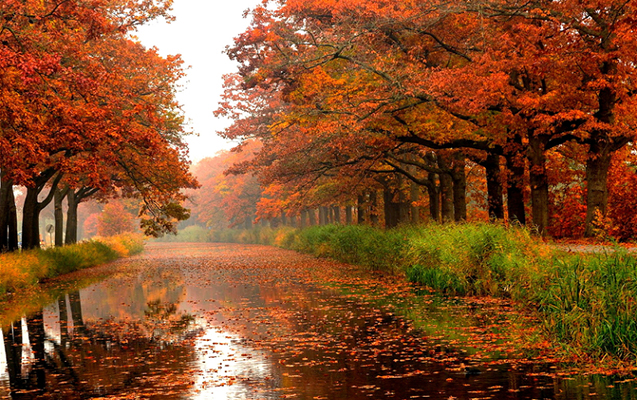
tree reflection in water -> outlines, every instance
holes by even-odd
[[[42,311],[2,327],[3,347],[3,358],[0,371],[4,393],[0,390],[0,395],[15,399],[44,397],[48,398],[73,399],[101,396],[153,395],[153,398],[173,398],[175,394],[187,392],[193,384],[189,371],[195,357],[192,341],[201,329],[194,327],[192,315],[177,312],[178,308],[175,303],[163,303],[158,300],[148,302],[142,319],[125,321],[99,320],[86,324],[83,318],[79,291],[75,291],[58,300],[53,322],[59,326],[59,335],[56,328],[49,326],[45,327],[45,318]],[[29,357],[23,357],[23,350],[30,350]]]

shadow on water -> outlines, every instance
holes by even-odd
[[[343,267],[281,250],[255,246],[198,245],[187,248],[164,244],[148,251],[141,266],[128,274],[116,275],[82,289],[72,289],[21,318],[3,324],[0,351],[0,398],[25,399],[147,398],[162,399],[475,399],[635,399],[634,380],[600,376],[563,375],[550,363],[515,359],[498,345],[507,340],[492,309],[475,310],[475,304],[467,306],[399,292],[382,298],[373,296],[376,280],[340,277],[331,288],[317,282],[312,271]],[[483,336],[496,337],[486,346],[479,342]],[[368,296],[360,292],[362,286],[368,287]]]

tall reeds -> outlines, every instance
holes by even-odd
[[[545,331],[559,342],[574,351],[601,356],[608,354],[624,359],[637,357],[637,259],[624,250],[616,249],[600,254],[576,255],[558,251],[534,237],[525,229],[492,224],[459,224],[455,225],[431,225],[418,228],[408,227],[385,231],[362,226],[334,226],[314,227],[299,231],[289,231],[281,244],[293,249],[372,268],[404,273],[410,281],[424,285],[442,294],[459,295],[483,295],[510,298],[539,312]]]

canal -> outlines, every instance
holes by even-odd
[[[0,399],[354,399],[636,399],[634,378],[568,372],[537,339],[530,348],[528,335],[537,335],[532,317],[521,315],[504,301],[442,298],[387,276],[369,273],[350,266],[270,247],[252,245],[151,243],[142,255],[77,273],[49,283],[31,293],[19,294],[3,305],[0,316],[4,346],[0,346]]]

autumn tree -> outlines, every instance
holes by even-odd
[[[259,97],[271,105],[271,136],[282,143],[292,144],[281,137],[303,129],[309,146],[326,137],[334,146],[352,135],[371,151],[354,159],[366,162],[406,142],[432,150],[461,149],[486,168],[490,207],[495,217],[502,218],[501,157],[505,160],[509,185],[507,192],[509,216],[524,224],[524,174],[529,173],[533,223],[544,234],[549,223],[549,186],[546,167],[548,151],[573,141],[589,149],[587,165],[587,233],[592,225],[591,213],[604,208],[605,171],[611,154],[631,140],[634,127],[629,113],[622,112],[633,107],[634,34],[631,22],[635,6],[630,2],[612,2],[603,8],[594,2],[539,2],[489,1],[476,3],[408,2],[392,3],[350,0],[331,4],[319,1],[289,1],[276,7],[264,5],[253,12],[253,24],[227,52],[241,64],[234,89],[226,98],[241,104],[241,95]],[[279,145],[277,164],[289,166],[284,145]],[[314,163],[326,166],[325,151],[311,152]]]
[[[124,205],[119,201],[114,201],[105,204],[102,211],[97,218],[97,233],[101,236],[112,236],[124,233],[135,231],[134,222],[134,216],[124,208]]]
[[[181,139],[183,132],[178,107],[174,100],[174,84],[181,75],[180,60],[175,57],[162,58],[126,37],[138,25],[156,17],[166,16],[170,1],[149,1],[131,2],[114,0],[102,3],[34,2],[10,2],[3,5],[4,24],[2,30],[6,64],[2,76],[7,82],[0,120],[4,153],[1,167],[6,185],[21,184],[27,187],[23,223],[23,247],[37,247],[39,212],[53,197],[58,184],[62,182],[80,192],[83,187],[110,192],[117,190],[130,196],[138,196],[144,201],[140,213],[147,234],[157,234],[173,230],[176,222],[188,214],[179,204],[184,199],[179,189],[196,185],[187,172],[185,147]],[[48,186],[50,194],[41,200],[39,195]]]
[[[202,186],[194,193],[189,193],[192,208],[193,218],[199,222],[209,227],[222,228],[233,226],[251,227],[256,217],[256,206],[262,194],[262,190],[255,176],[247,174],[239,175],[227,174],[226,171],[231,167],[252,156],[260,147],[259,142],[246,142],[240,151],[223,151],[212,157],[203,159],[193,166],[193,173]]]

